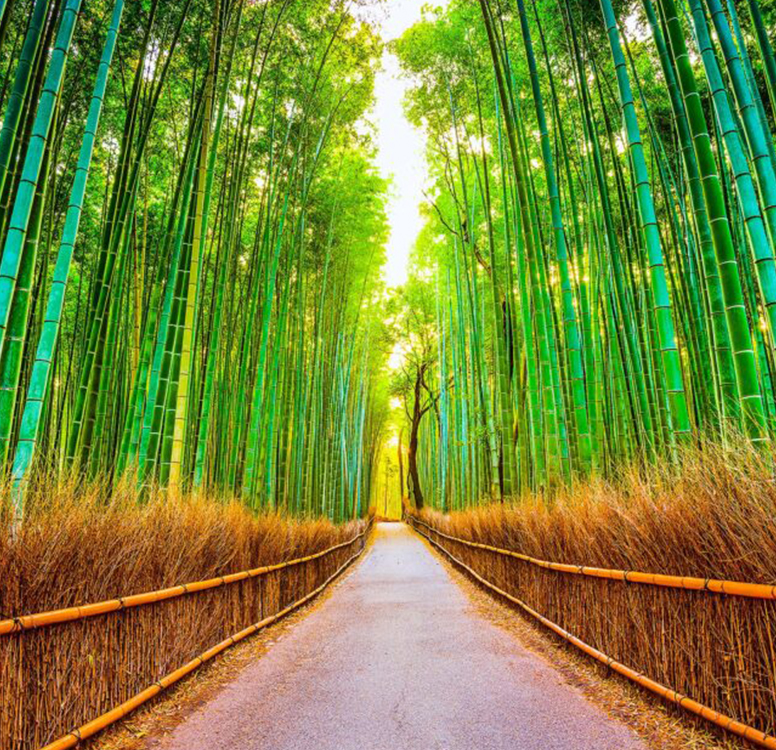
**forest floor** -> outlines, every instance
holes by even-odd
[[[205,676],[196,688],[183,688],[97,743],[103,750],[212,750],[231,749],[292,750],[315,747],[324,750],[426,750],[489,749],[548,750],[573,747],[577,750],[668,750],[728,747],[631,688],[537,631],[511,609],[495,601],[439,557],[403,524],[381,523],[364,560],[307,614],[278,629],[272,629],[224,666]]]

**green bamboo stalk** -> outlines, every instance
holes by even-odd
[[[65,294],[69,278],[74,245],[78,234],[84,199],[109,73],[124,6],[123,0],[116,0],[97,71],[68,205],[68,209],[46,307],[45,318],[35,355],[12,468],[14,509],[17,519],[22,519],[24,511],[24,496],[23,483],[34,458],[41,427],[41,417],[45,400],[50,389],[54,354],[60,334]]]
[[[757,375],[751,335],[744,305],[742,287],[731,233],[720,182],[694,75],[685,44],[683,31],[673,0],[660,0],[668,28],[669,40],[678,71],[678,78],[684,99],[712,229],[712,237],[723,286],[723,292],[735,366],[739,398],[745,417],[747,431],[755,441],[762,438],[764,426],[764,411]]]
[[[4,346],[12,300],[22,259],[22,253],[26,237],[46,146],[53,117],[56,100],[61,87],[65,66],[80,5],[80,0],[68,0],[62,16],[43,89],[37,109],[29,145],[25,156],[20,185],[15,198],[9,226],[0,263],[0,350]]]
[[[651,193],[646,163],[625,61],[620,44],[617,26],[610,0],[600,0],[614,62],[625,128],[627,134],[639,211],[640,224],[649,257],[651,291],[654,297],[654,305],[663,370],[670,405],[673,431],[679,440],[687,440],[690,432],[689,410],[687,406],[680,360],[675,337],[671,300],[666,278],[661,241]]]

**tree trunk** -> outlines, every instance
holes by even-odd
[[[423,369],[419,367],[416,377],[414,388],[414,397],[412,418],[408,449],[408,465],[409,477],[411,484],[411,496],[415,503],[416,509],[421,510],[424,505],[423,493],[420,484],[417,461],[418,436],[421,419],[423,415],[421,408],[421,385],[423,374]]]

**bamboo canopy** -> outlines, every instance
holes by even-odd
[[[773,8],[727,0],[452,0],[445,9],[433,9],[390,46],[411,81],[406,113],[426,135],[430,182],[408,283],[398,290],[386,290],[380,271],[385,258],[387,181],[377,173],[367,119],[383,45],[363,3],[223,0],[98,0],[87,8],[75,0],[6,0],[0,16],[0,110],[0,459],[12,481],[15,513],[22,518],[26,489],[38,476],[70,474],[112,483],[132,475],[141,500],[153,484],[178,492],[203,489],[238,495],[251,507],[348,520],[367,512],[389,427],[407,434],[399,469],[401,494],[444,510],[553,490],[639,462],[674,460],[687,445],[743,439],[768,448],[776,425],[776,178]]]
[[[771,6],[727,0],[536,0],[453,2],[431,11],[392,46],[411,80],[407,114],[426,133],[432,186],[427,192],[426,225],[416,244],[403,314],[417,337],[395,386],[411,418],[416,401],[421,418],[411,420],[407,493],[417,508],[429,505],[445,511],[536,492],[548,495],[587,476],[612,476],[625,465],[675,461],[689,445],[744,440],[769,449],[776,424],[776,259],[773,52],[767,29],[775,20]]]
[[[1,87],[0,185],[0,460],[12,477],[15,512],[21,519],[27,487],[38,476],[72,472],[110,484],[128,474],[135,475],[141,500],[149,486],[160,484],[179,492],[200,488],[241,495],[250,507],[329,516],[337,522],[363,516],[368,509],[373,461],[383,420],[371,387],[382,366],[376,325],[380,324],[386,183],[375,171],[368,142],[357,127],[368,106],[380,49],[376,32],[341,4],[187,0],[183,3],[99,0],[83,8],[78,0],[11,0],[2,5],[0,61],[8,74]]]

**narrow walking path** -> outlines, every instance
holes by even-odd
[[[608,717],[563,680],[549,664],[523,648],[514,638],[474,613],[467,598],[428,548],[404,524],[379,524],[374,546],[360,565],[319,608],[299,623],[262,658],[241,672],[237,678],[163,740],[151,744],[166,750],[357,750],[549,750],[567,748],[578,750],[644,750],[644,746],[630,730]]]

